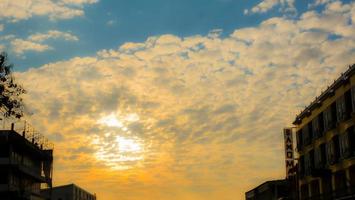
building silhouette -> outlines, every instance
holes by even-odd
[[[41,187],[51,187],[52,182],[53,147],[47,143],[43,137],[36,133],[24,130],[21,135],[20,133],[14,130],[14,123],[9,130],[0,130],[0,200],[44,200],[40,193]]]
[[[355,63],[344,73],[318,97],[298,115],[293,123],[296,127],[297,151],[299,155],[298,164],[298,190],[300,199],[355,199],[355,134],[354,130],[355,114]]]
[[[96,195],[90,193],[85,190],[74,184],[70,184],[68,185],[58,186],[51,189],[43,189],[41,192],[43,196],[49,198],[47,199],[56,200],[96,200]]]
[[[263,183],[255,188],[245,193],[246,200],[268,200],[279,199],[283,198],[288,197],[289,191],[289,183],[287,180],[283,179],[284,180],[277,180],[267,181]]]

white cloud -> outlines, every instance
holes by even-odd
[[[4,29],[4,25],[2,24],[0,24],[0,31],[3,31]]]
[[[312,7],[326,4],[331,2],[335,0],[314,0],[314,2],[308,5],[310,6],[308,7]]]
[[[86,4],[96,3],[98,1],[92,0],[65,0],[61,1],[51,0],[15,0],[17,1],[9,0],[2,0],[0,3],[0,8],[3,12],[0,12],[0,19],[4,19],[15,22],[21,20],[25,20],[30,18],[34,16],[48,16],[51,20],[62,19],[69,19],[75,17],[84,15],[83,6]]]
[[[62,39],[68,41],[79,41],[78,37],[72,34],[67,32],[63,32],[56,30],[51,30],[46,33],[38,33],[31,35],[26,39],[21,39],[14,37],[16,36],[10,35],[4,36],[2,39],[0,36],[0,39],[6,40],[10,40],[10,44],[12,51],[16,53],[19,56],[23,54],[24,52],[28,51],[43,52],[47,50],[53,50],[54,48],[48,45],[43,43],[47,40],[52,39]]]
[[[116,20],[110,20],[106,22],[106,25],[109,26],[114,26],[116,24]]]
[[[263,1],[251,9],[251,11],[255,13],[260,12],[260,13],[265,12],[269,10],[280,3],[279,0],[263,0]]]
[[[302,20],[298,22],[300,27],[304,29],[311,29],[311,28],[315,30],[322,31],[334,34],[344,37],[350,37],[355,38],[355,25],[353,19],[355,19],[355,13],[354,15],[355,7],[355,3],[345,4],[340,3],[342,2],[335,2],[333,3],[327,4],[326,9],[322,13],[318,13],[314,11],[310,11],[303,14],[301,17]]]
[[[97,3],[99,1],[97,0],[62,0],[60,1],[66,4],[74,4],[78,5],[89,4]]]
[[[49,46],[44,44],[36,43],[31,41],[19,39],[13,39],[15,40],[11,41],[12,50],[18,55],[22,55],[25,51],[32,51],[41,52],[52,49],[53,48]]]
[[[0,40],[10,40],[15,38],[15,35],[11,34],[8,35],[0,36]]]
[[[78,41],[78,37],[72,34],[67,32],[63,32],[56,30],[51,30],[46,33],[39,33],[31,35],[27,38],[30,40],[38,42],[41,42],[45,40],[52,39],[59,39],[59,38],[63,39],[67,41]]]
[[[276,6],[280,6],[280,10],[283,12],[296,12],[296,10],[294,4],[294,0],[262,0],[261,2],[249,10],[248,9],[244,10],[244,14],[253,13],[264,13],[276,7]]]

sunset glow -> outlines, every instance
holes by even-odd
[[[0,51],[7,51],[9,59],[14,65],[14,78],[27,90],[22,98],[25,104],[24,119],[54,143],[53,185],[60,185],[73,182],[97,194],[99,200],[245,200],[245,192],[267,180],[285,178],[285,159],[282,133],[284,127],[291,127],[295,116],[355,61],[355,2],[348,0],[314,0],[306,1],[284,0],[177,0],[173,1],[159,0],[149,1],[109,0],[0,0]]]
[[[143,145],[137,140],[132,138],[128,138],[120,136],[115,136],[111,134],[106,134],[104,138],[95,138],[92,142],[95,146],[97,150],[96,151],[95,155],[98,160],[102,162],[109,167],[114,170],[122,170],[129,169],[138,165],[140,160],[142,160],[144,157]]]
[[[103,135],[102,137],[96,137],[91,141],[96,147],[96,158],[101,161],[112,169],[116,170],[120,170],[129,169],[137,165],[139,160],[143,159],[144,150],[143,145],[138,139],[133,136],[130,136],[131,132],[125,125],[125,124],[134,122],[140,120],[137,114],[133,113],[125,115],[124,116],[117,113],[112,113],[106,116],[105,116],[98,120],[98,123],[105,126],[109,128],[119,128],[118,130],[116,129],[111,130]],[[126,135],[122,137],[120,134]]]
[[[118,119],[116,115],[112,113],[113,114],[111,114],[107,116],[102,117],[98,122],[101,124],[111,127],[115,127],[122,128],[124,127],[123,123]]]

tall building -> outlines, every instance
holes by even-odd
[[[96,200],[96,195],[90,193],[85,190],[74,184],[68,184],[70,185],[65,185],[61,186],[53,187],[51,191],[51,189],[45,189],[41,191],[42,195],[47,197],[48,199],[55,200]]]
[[[45,144],[43,138],[36,134],[30,133],[25,131],[21,134],[20,134],[14,130],[14,126],[12,123],[12,128],[9,130],[0,130],[0,200],[44,200],[40,193],[41,186],[51,187],[52,181],[53,148]]]
[[[354,130],[355,114],[355,63],[307,107],[298,115],[293,123],[296,127],[297,151],[299,155],[298,188],[300,199],[355,199],[355,134]]]

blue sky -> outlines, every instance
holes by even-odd
[[[23,97],[26,107],[25,119],[55,144],[54,186],[73,182],[97,194],[99,199],[116,200],[155,200],[159,199],[180,200],[226,200],[245,199],[244,193],[264,181],[285,178],[285,173],[282,129],[293,125],[294,117],[355,61],[355,2],[348,0],[189,0],[119,0],[10,0],[0,2],[0,50],[6,50],[17,71],[14,75],[16,79],[28,91]]]
[[[10,56],[16,67],[16,70],[23,70],[29,67],[37,67],[46,63],[71,58],[69,57],[92,55],[102,49],[115,48],[126,42],[141,42],[154,35],[173,34],[182,37],[197,35],[207,35],[210,30],[217,29],[223,29],[222,36],[230,35],[237,28],[257,26],[259,23],[268,18],[278,16],[296,17],[306,9],[308,5],[308,1],[302,0],[295,3],[297,14],[293,13],[279,12],[280,5],[277,5],[267,12],[259,13],[245,14],[244,11],[257,5],[261,1],[253,0],[249,1],[225,0],[196,0],[192,1],[184,0],[176,1],[168,0],[140,1],[142,0],[107,0],[91,4],[87,4],[79,5],[85,14],[76,18],[61,20],[48,20],[48,16],[34,16],[26,20],[20,20],[15,23],[9,23],[6,18],[1,21],[5,26],[5,30],[0,34],[5,35],[12,34],[20,38],[24,38],[33,33],[40,33],[55,29],[60,31],[69,32],[77,36],[80,40],[74,43],[57,40],[48,41],[54,49],[44,52],[29,51],[24,53],[20,56],[15,56],[9,52]]]

